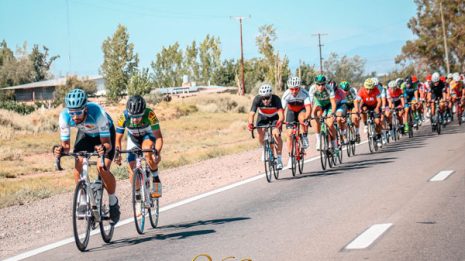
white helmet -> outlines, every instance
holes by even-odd
[[[373,77],[372,80],[375,86],[378,86],[379,85],[379,81],[377,77]]]
[[[451,73],[450,72],[447,76],[447,79],[452,79],[453,78],[453,74]]]
[[[390,89],[398,87],[397,86],[396,82],[397,81],[393,80],[389,82],[388,85],[388,86]]]
[[[440,78],[440,76],[438,72],[436,72],[432,74],[432,82],[434,83],[439,82]]]
[[[270,84],[262,84],[259,89],[258,94],[261,96],[270,96],[272,93],[272,88]]]
[[[452,77],[454,81],[456,81],[457,82],[461,80],[460,74],[457,72],[455,73],[454,73]]]
[[[288,89],[289,88],[300,87],[301,83],[301,79],[299,77],[295,76],[290,78],[289,78],[287,82]]]

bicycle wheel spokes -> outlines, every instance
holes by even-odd
[[[292,135],[292,140],[291,157],[291,165],[292,175],[294,176],[296,175],[297,167],[297,160],[296,156],[297,156],[296,150],[297,144],[296,136],[294,135]]]
[[[296,150],[298,157],[298,165],[299,173],[301,174],[303,173],[304,161],[304,155],[305,153],[303,148],[302,139],[299,139],[298,146],[298,148]]]
[[[88,199],[86,195],[86,186],[84,181],[80,181],[76,186],[73,202],[73,229],[75,241],[77,247],[80,251],[84,251],[87,247],[89,240],[90,236],[90,232],[93,221],[90,210]]]
[[[372,125],[373,124],[368,124],[368,130],[367,134],[368,138],[368,143],[370,152],[373,153],[375,150],[374,132]]]
[[[132,184],[132,197],[133,213],[136,229],[139,234],[143,234],[145,223],[145,210],[146,210],[144,201],[146,196],[145,189],[143,182],[143,173],[137,168],[134,172]],[[138,187],[141,189],[137,190],[137,188]]]
[[[110,225],[110,219],[109,198],[107,190],[103,187],[100,193],[103,193],[102,194],[100,202],[100,210],[101,220],[99,226],[100,226],[100,230],[103,241],[109,244],[111,240],[113,235],[114,229],[114,225]]]

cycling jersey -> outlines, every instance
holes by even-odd
[[[446,86],[444,82],[443,81],[439,81],[436,86],[434,83],[431,84],[430,89],[430,93],[432,94],[432,98],[433,100],[436,99],[443,98],[443,94],[445,91]]]
[[[357,101],[363,101],[363,105],[364,104],[370,107],[376,107],[378,100],[377,102],[377,98],[381,98],[381,94],[379,89],[377,88],[372,89],[370,93],[363,87],[358,91]]]
[[[311,99],[310,101],[309,93],[303,88],[301,88],[296,96],[292,95],[292,94],[289,89],[284,92],[282,99],[282,107],[285,108],[287,107],[290,110],[294,112],[298,112],[302,111],[305,107],[306,106],[311,104]]]
[[[402,89],[398,88],[394,89],[389,89],[387,92],[387,99],[391,99],[393,103],[394,102],[400,101],[400,98],[404,96],[403,95]]]
[[[351,87],[346,93],[346,103],[349,104],[353,104],[354,101],[357,97],[357,92],[355,88]]]
[[[406,87],[405,87],[403,91],[404,93],[404,97],[407,103],[408,102],[409,102],[413,100],[414,98],[415,100],[415,91],[417,91],[417,90],[416,86],[412,85],[410,88]]]
[[[325,107],[329,106],[331,98],[335,98],[335,95],[334,90],[327,85],[325,85],[325,87],[322,92],[318,91],[317,87],[315,84],[311,86],[309,93],[310,97],[310,101],[317,106],[321,107]]]
[[[271,98],[271,100],[268,105],[263,104],[262,96],[259,95],[255,97],[252,103],[251,112],[257,112],[257,110],[260,116],[268,117],[272,117],[277,115],[278,111],[283,109],[282,105],[281,100],[278,96],[273,94]]]
[[[88,102],[86,106],[87,108],[87,113],[86,117],[83,122],[77,124],[73,121],[71,116],[69,114],[69,109],[65,108],[60,114],[59,119],[60,132],[62,141],[70,141],[70,127],[76,127],[79,131],[88,136],[93,137],[97,137],[110,138],[110,129],[113,128],[113,122],[111,118],[104,110],[101,106],[97,104],[92,102]]]
[[[121,114],[117,122],[116,127],[116,132],[120,134],[124,134],[126,127],[128,130],[128,135],[135,138],[147,136],[154,137],[153,131],[160,130],[159,121],[155,114],[153,110],[149,108],[146,108],[140,122],[136,124],[131,121],[131,118],[126,110]]]
[[[335,92],[335,100],[337,105],[344,104],[346,103],[346,94],[343,90],[338,88]]]
[[[459,82],[453,81],[451,81],[449,85],[450,91],[451,96],[454,96],[461,97],[462,95],[463,84],[462,81],[457,81]]]

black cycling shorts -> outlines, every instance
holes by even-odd
[[[87,135],[83,132],[79,130],[78,131],[73,152],[85,151],[90,152],[94,152],[95,150],[95,146],[100,145],[102,144],[100,138],[100,136],[92,137]],[[115,152],[115,130],[114,125],[110,126],[110,137],[112,148],[105,156],[105,158],[107,158],[111,160],[113,160]]]

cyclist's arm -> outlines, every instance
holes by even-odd
[[[380,110],[381,104],[382,106],[382,101],[380,97],[378,95],[377,100],[377,105],[375,109],[375,111],[376,109],[378,113]]]
[[[111,142],[110,137],[100,137],[100,141],[101,143],[105,148],[106,153],[107,153],[112,149],[112,145]]]
[[[334,97],[332,98],[330,98],[332,113],[335,114],[336,112],[336,101]]]
[[[248,122],[249,126],[251,124],[253,125],[254,118],[255,114],[255,112],[251,111],[249,114],[248,118]]]
[[[155,148],[157,151],[159,156],[163,147],[163,139],[162,134],[160,129],[157,130],[155,130],[152,132],[156,139],[155,144]]]
[[[279,109],[277,113],[278,113],[278,121],[284,122],[284,109],[280,108],[282,109]]]
[[[405,106],[405,100],[403,96],[400,97],[402,108],[406,107]]]
[[[115,148],[120,149],[122,148],[121,144],[124,134],[118,133],[116,133],[115,140]]]
[[[70,140],[65,140],[67,141],[61,141],[61,145],[63,149],[63,153],[65,153],[66,154],[70,152]]]

